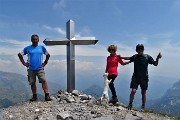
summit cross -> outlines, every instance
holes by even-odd
[[[51,39],[46,38],[43,42],[44,44],[48,46],[53,45],[66,45],[67,47],[67,90],[68,92],[72,92],[75,88],[75,45],[90,45],[95,44],[99,41],[94,37],[75,37],[74,28],[75,27],[74,22],[73,20],[69,20],[68,22],[67,20],[66,27],[66,38],[58,39],[53,40]]]

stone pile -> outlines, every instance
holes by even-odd
[[[133,110],[128,110],[121,104],[113,105],[108,103],[107,100],[103,100],[97,99],[92,96],[84,94],[76,90],[72,91],[72,93],[69,93],[64,90],[60,90],[59,89],[58,94],[54,95],[51,96],[52,100],[47,102],[42,100],[40,100],[33,102],[28,102],[20,103],[14,106],[8,107],[10,108],[3,109],[2,114],[2,116],[3,120],[170,120],[174,119],[167,116],[161,116],[157,114],[140,112]]]

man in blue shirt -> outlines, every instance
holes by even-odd
[[[47,64],[50,57],[50,55],[44,46],[38,45],[39,40],[39,36],[35,34],[31,36],[31,39],[32,45],[30,45],[24,48],[22,52],[18,53],[18,56],[22,64],[27,67],[28,71],[28,79],[30,86],[31,84],[31,89],[33,94],[32,99],[31,97],[30,101],[35,101],[37,100],[36,83],[36,76],[38,77],[39,81],[39,83],[42,83],[42,87],[44,91],[45,95],[45,101],[51,101],[51,99],[48,92],[48,86],[46,81],[44,68],[46,64]],[[28,56],[28,58],[27,62],[25,62],[23,56],[26,55]],[[45,61],[43,63],[43,54],[46,55]]]

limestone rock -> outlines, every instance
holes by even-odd
[[[77,90],[73,90],[72,93],[72,95],[79,96],[80,94],[81,93]]]
[[[52,95],[53,100],[48,102],[44,101],[26,102],[17,104],[17,105],[2,109],[2,119],[5,120],[155,120],[171,120],[175,119],[173,117],[163,116],[158,115],[153,113],[145,113],[132,110],[128,110],[122,106],[124,106],[124,105],[120,103],[120,104],[116,106],[108,103],[108,101],[102,101],[99,99],[97,99],[92,96],[84,94],[76,90],[72,93],[69,93],[64,90],[59,90],[57,94],[56,95]]]

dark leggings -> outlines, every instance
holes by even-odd
[[[109,85],[112,95],[112,97],[118,97],[116,95],[116,91],[114,85],[114,81],[117,76],[118,75],[111,74],[113,75],[108,75],[108,80],[112,80],[111,81]]]

